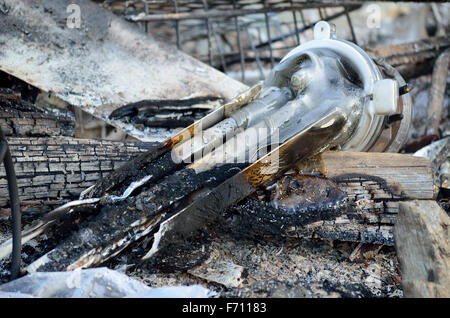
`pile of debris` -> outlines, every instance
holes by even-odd
[[[89,18],[75,32],[57,23],[67,4],[44,1],[33,7],[25,0],[0,3],[4,34],[0,35],[0,55],[6,57],[0,61],[0,122],[14,162],[24,225],[22,233],[22,273],[32,281],[43,272],[65,272],[105,265],[153,287],[201,284],[211,292],[200,294],[224,297],[352,297],[449,296],[449,164],[450,148],[449,127],[448,108],[447,76],[450,42],[444,37],[368,51],[375,63],[359,48],[335,38],[333,27],[322,21],[314,29],[316,47],[302,45],[288,54],[264,81],[249,88],[186,55],[153,39],[91,1],[79,1]],[[139,141],[113,141],[76,138],[76,107],[133,136]],[[0,282],[8,282],[12,244],[6,171],[0,167]],[[253,127],[278,123],[279,136],[270,135],[264,147],[254,149],[248,139],[238,139]],[[50,45],[67,54],[63,59],[55,55],[51,64],[41,62]],[[55,109],[43,96],[57,98],[71,105],[68,109]],[[18,52],[32,48],[36,53],[27,64],[21,63]],[[229,140],[245,145],[242,153],[225,148]],[[334,52],[319,46],[322,40],[336,44]],[[186,125],[163,142],[143,142],[158,139]],[[141,53],[141,49],[156,53],[153,60]],[[142,286],[132,281],[130,291],[140,291]],[[216,165],[217,152],[228,159]],[[110,54],[111,59],[101,59],[99,51]],[[0,291],[9,292],[15,288],[5,284]],[[95,35],[87,33],[90,28],[96,27]],[[414,92],[404,78],[417,87]],[[242,155],[244,161],[230,160]]]

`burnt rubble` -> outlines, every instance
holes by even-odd
[[[207,114],[214,109],[214,105],[219,106],[223,99],[216,96],[199,97],[176,100],[145,100],[125,105],[114,110],[109,116],[110,119],[119,120],[139,128],[151,127],[168,128],[170,129],[189,126]]]
[[[24,227],[17,226],[14,199],[7,199],[11,189],[5,179],[7,168],[0,168],[0,284],[15,278],[17,253],[12,247],[21,236],[21,276],[38,272],[64,272],[104,266],[144,282],[148,286],[202,285],[219,297],[329,297],[358,298],[418,296],[448,297],[449,152],[447,74],[450,41],[442,36],[367,51],[360,49],[347,11],[336,15],[346,14],[355,45],[337,38],[334,25],[323,20],[302,30],[314,28],[314,43],[308,46],[298,40],[292,52],[278,47],[272,52],[270,35],[257,49],[269,45],[270,54],[259,57],[254,45],[243,50],[239,32],[239,18],[235,15],[239,52],[233,51],[220,63],[224,68],[239,61],[243,80],[246,60],[271,63],[272,73],[250,88],[155,38],[89,0],[82,0],[84,20],[77,31],[63,25],[66,0],[58,4],[44,0],[31,7],[28,0],[6,1],[0,13],[5,31],[0,37],[0,125],[7,135],[0,146],[7,146],[13,157]],[[175,18],[176,41],[191,49],[191,40],[179,41],[178,21],[189,18],[184,11],[171,16],[144,13],[133,18],[148,30],[151,19]],[[210,41],[214,28],[205,10],[200,17],[206,21],[210,65],[217,64]],[[117,141],[98,139],[83,130],[89,119],[101,135]],[[268,137],[258,135],[258,144],[246,134],[254,128],[269,131]],[[30,52],[29,63],[25,69],[21,52]],[[38,61],[52,59],[51,67]],[[162,132],[173,133],[167,140]],[[249,42],[252,34],[245,29]],[[418,86],[413,92],[411,81]]]
[[[11,89],[5,88],[0,88],[0,124],[6,136],[17,137],[38,137],[61,136],[74,136],[75,122],[74,116],[69,112],[65,112],[46,110],[37,107],[33,104],[20,97],[22,96]]]
[[[320,221],[333,220],[340,215],[348,206],[348,198],[346,194],[337,188],[337,185],[326,179],[315,177],[311,177],[293,176],[287,175],[273,185],[268,187],[264,193],[257,194],[247,199],[242,203],[231,208],[227,218],[231,224],[230,230],[236,233],[237,237],[245,237],[258,234],[262,236],[269,235],[277,236],[284,235],[293,228],[300,228],[308,224]]]

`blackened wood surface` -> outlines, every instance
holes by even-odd
[[[77,139],[66,137],[56,138],[7,138],[15,166],[22,208],[25,214],[32,213],[46,212],[67,200],[77,199],[81,191],[93,185],[100,179],[130,160],[151,148],[154,143],[126,142],[117,142],[102,140]],[[4,167],[0,165],[0,217],[9,216],[7,184]]]
[[[345,241],[358,241],[389,245],[393,245],[393,228],[399,209],[400,202],[416,199],[426,200],[435,197],[433,179],[431,169],[431,162],[427,159],[408,155],[387,153],[330,152],[325,152],[298,165],[298,170],[305,173],[312,172],[318,172],[335,181],[341,190],[348,195],[350,203],[346,213],[331,221],[320,221],[295,230],[295,235]]]
[[[433,68],[433,64],[436,58],[445,50],[450,46],[450,39],[447,37],[435,37],[433,38],[425,39],[414,42],[372,49],[368,51],[369,54],[379,58],[384,58],[386,62],[397,69],[406,80],[423,75],[430,74]]]

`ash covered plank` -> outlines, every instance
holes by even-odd
[[[431,298],[439,297],[446,298],[450,297],[450,218],[440,206],[434,201],[427,200],[421,201],[416,200],[414,201],[400,203],[400,210],[395,229],[395,243],[402,274],[402,285],[405,297],[422,297]]]
[[[59,137],[55,138],[7,138],[14,162],[22,208],[25,217],[46,212],[62,204],[67,200],[77,199],[81,191],[93,185],[99,180],[135,157],[150,150],[155,143],[127,142],[117,142],[102,140],[96,140],[78,139],[66,137]],[[5,177],[4,165],[0,165],[0,218],[9,216],[7,183]]]
[[[45,0],[37,2],[29,0],[4,0],[2,17],[0,21],[0,56],[0,70],[12,75],[75,106],[79,107],[95,116],[141,140],[150,141],[149,132],[137,130],[132,125],[108,118],[112,111],[124,105],[150,99],[179,99],[203,96],[217,96],[228,100],[247,88],[245,85],[235,80],[164,43],[155,40],[151,34],[145,34],[134,25],[116,16],[109,11],[88,0],[81,0],[77,2],[82,14],[79,28],[68,28],[66,24],[68,16],[67,7],[74,1],[68,0],[57,1]]]

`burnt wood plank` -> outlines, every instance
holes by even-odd
[[[394,245],[393,228],[399,208],[401,202],[416,199],[422,200],[433,199],[435,194],[430,160],[403,154],[350,152],[344,151],[328,151],[301,163],[296,167],[300,173],[309,174],[320,173],[336,182],[339,188],[346,193],[349,199],[349,205],[346,212],[334,220],[320,221],[298,228],[292,229],[289,235],[296,235],[326,239],[346,241],[356,241],[390,245]]]

